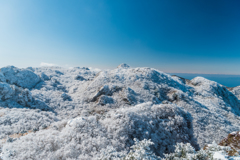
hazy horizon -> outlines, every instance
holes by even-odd
[[[117,66],[121,64],[116,64],[118,65],[111,67],[107,68],[96,67],[88,66],[84,66],[80,65],[72,66],[65,64],[67,65],[63,65],[61,66],[56,64],[50,63],[42,62],[39,64],[31,66],[27,66],[23,67],[14,65],[1,65],[0,63],[0,67],[15,66],[13,67],[21,68],[25,68],[32,67],[36,68],[41,67],[56,67],[67,68],[71,68],[69,69],[76,67],[86,67],[95,69],[104,70],[112,69],[117,68]],[[220,73],[204,73],[198,72],[200,73],[194,72],[168,72],[157,68],[151,67],[152,68],[153,68],[166,73],[169,74],[173,75],[178,74],[183,74],[196,75],[194,74],[203,75],[221,75],[225,76],[223,75],[230,76],[228,75],[233,76],[240,76],[240,74],[236,74]],[[145,67],[150,68],[147,66],[131,66],[130,64],[130,67],[134,68],[141,67]],[[120,63],[122,64],[124,63]]]

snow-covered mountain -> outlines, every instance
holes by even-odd
[[[179,142],[190,143],[197,149],[214,141],[219,142],[231,132],[240,130],[240,87],[228,89],[220,84],[198,76],[190,81],[176,76],[172,76],[152,68],[132,68],[125,64],[121,64],[116,69],[100,71],[83,67],[78,67],[69,69],[58,67],[48,67],[20,69],[12,66],[1,68],[0,73],[0,150],[3,159],[97,159],[99,152],[108,146],[112,146],[119,151],[129,151],[130,146],[134,143],[133,139],[151,139],[154,143],[152,150],[161,157],[165,153],[173,152],[175,144]]]
[[[236,87],[229,88],[229,92],[230,90],[239,100],[240,98],[240,86],[236,86]]]

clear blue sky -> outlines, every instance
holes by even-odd
[[[126,63],[133,67],[153,67],[166,72],[205,73],[240,74],[240,0],[234,0],[129,0],[20,0],[0,0],[0,67],[8,65],[14,65],[18,67],[39,66],[41,62],[56,64],[62,66],[85,66],[101,68],[114,68],[121,63]]]

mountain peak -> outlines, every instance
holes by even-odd
[[[125,63],[120,64],[117,68],[125,68],[126,69],[131,67]]]

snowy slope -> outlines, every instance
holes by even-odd
[[[161,156],[174,150],[173,146],[178,142],[190,142],[196,149],[214,141],[219,142],[231,132],[240,130],[240,106],[238,90],[230,91],[220,84],[201,77],[197,77],[191,80],[185,80],[176,76],[172,76],[152,68],[132,68],[124,63],[115,69],[98,71],[93,69],[76,67],[69,69],[58,67],[48,67],[19,69],[12,66],[1,68],[0,73],[0,134],[3,159],[25,159],[29,158],[38,159],[65,159],[69,158],[76,159],[93,159],[97,157],[100,150],[110,145],[119,150],[129,150],[134,138],[143,139],[151,139],[156,145],[152,148],[156,154]],[[29,132],[35,131],[19,138],[8,140],[13,134]]]
[[[239,100],[240,98],[240,86],[235,87],[228,89],[237,97],[238,97]]]

